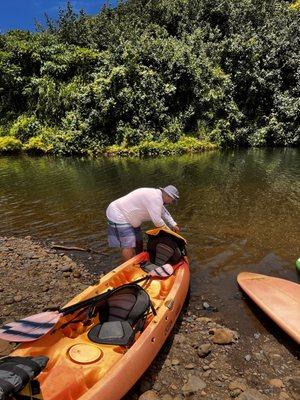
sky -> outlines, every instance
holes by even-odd
[[[35,19],[41,22],[45,22],[44,15],[46,12],[50,17],[55,19],[58,14],[59,8],[64,8],[68,0],[0,0],[0,33],[4,33],[9,30],[16,29],[35,31]],[[87,14],[97,14],[107,0],[71,0],[74,10],[78,12],[80,9],[84,9]],[[108,2],[111,4],[117,3],[115,1]]]

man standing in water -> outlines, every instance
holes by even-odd
[[[123,261],[127,261],[135,255],[143,251],[143,241],[141,228],[141,224],[146,221],[152,221],[156,227],[165,227],[167,226],[176,232],[180,232],[177,224],[173,219],[170,213],[166,210],[165,206],[176,202],[179,198],[179,193],[176,187],[172,185],[165,186],[167,187],[157,189],[153,188],[139,188],[120,198],[110,203],[106,211],[106,215],[108,220],[108,237],[109,247],[116,247],[121,248],[122,257]]]

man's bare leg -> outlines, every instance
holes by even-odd
[[[135,253],[138,254],[140,253],[143,252],[143,241],[138,241],[136,242]]]
[[[135,256],[135,249],[133,248],[122,248],[121,251],[122,256],[122,260],[123,262],[127,261],[133,257]]]

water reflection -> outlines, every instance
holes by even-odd
[[[189,243],[192,274],[192,290],[197,295],[205,295],[205,286],[208,282],[214,286],[219,298],[228,298],[236,292],[235,279],[237,272],[248,269],[295,279],[294,262],[300,255],[300,149],[254,149],[205,153],[200,155],[140,160],[136,159],[105,159],[93,160],[20,157],[16,158],[0,157],[0,187],[1,235],[29,235],[42,239],[50,239],[56,242],[105,249],[106,239],[105,209],[110,201],[140,186],[156,187],[168,184],[176,184],[180,190],[181,199],[176,209],[171,211],[180,226],[185,228],[184,233]]]

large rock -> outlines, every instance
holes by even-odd
[[[217,329],[214,329],[213,332],[214,335],[212,339],[214,343],[219,344],[229,344],[233,342],[236,335],[236,332],[226,328],[221,328]]]
[[[279,389],[285,386],[284,385],[284,384],[282,380],[277,378],[272,378],[274,379],[270,379],[269,382],[270,385],[276,388],[280,388]]]
[[[188,379],[188,381],[182,388],[182,393],[185,395],[191,395],[199,391],[204,389],[206,386],[206,384],[202,379],[195,375],[190,375]]]

